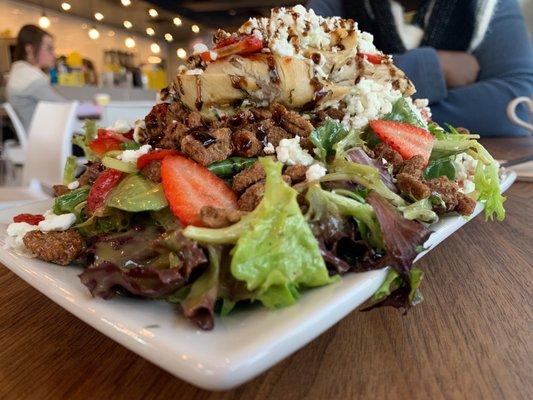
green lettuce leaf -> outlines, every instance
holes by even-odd
[[[137,174],[132,174],[123,179],[116,188],[114,188],[107,198],[106,203],[107,206],[130,212],[137,212],[155,210],[159,210],[165,208],[168,204],[164,195],[162,185],[153,182]]]
[[[428,126],[424,120],[422,119],[420,114],[416,112],[406,99],[402,97],[393,104],[392,111],[388,114],[382,118],[386,120],[390,120],[407,123],[424,129],[428,129]]]
[[[75,156],[68,156],[65,163],[63,174],[63,185],[67,185],[75,180],[76,176],[76,171],[77,167],[76,158]]]
[[[74,226],[82,236],[89,237],[105,234],[113,232],[113,233],[126,231],[130,227],[132,214],[121,210],[105,207],[102,215],[98,216],[94,215],[82,222]]]
[[[455,181],[456,171],[454,165],[450,158],[445,158],[441,159],[438,159],[430,162],[424,171],[424,178],[427,180],[435,179],[441,176],[447,176],[451,181]]]
[[[186,237],[202,242],[215,243],[237,243],[232,251],[231,272],[236,279],[245,282],[247,290],[254,292],[254,298],[260,300],[266,307],[273,308],[291,305],[297,300],[300,288],[319,286],[334,282],[337,278],[329,276],[317,242],[300,210],[296,198],[298,193],[284,182],[281,177],[282,164],[264,157],[260,161],[266,172],[265,194],[261,202],[255,210],[241,219],[238,223],[226,228],[218,229],[199,228],[190,226],[183,231]]]
[[[377,302],[382,300],[389,296],[389,295],[401,285],[402,279],[400,275],[397,271],[392,268],[389,268],[385,280],[375,293],[373,295],[370,302]]]
[[[417,220],[422,221],[428,223],[436,223],[439,219],[438,215],[432,210],[433,203],[431,198],[425,198],[411,204],[407,206],[401,206],[397,208],[403,213],[404,218],[411,220]]]
[[[345,138],[349,134],[340,122],[334,120],[328,119],[325,124],[315,129],[310,135],[310,139],[315,146],[315,153],[321,161],[325,162],[327,157],[334,155],[334,145]]]
[[[53,212],[57,215],[75,212],[76,207],[81,203],[86,201],[90,190],[90,186],[86,185],[71,191],[63,195],[56,197],[54,201]]]
[[[487,165],[483,165],[482,163],[478,162],[474,176],[475,189],[479,194],[478,200],[485,203],[485,207],[484,211],[486,220],[493,220],[495,214],[497,221],[503,221],[505,217],[505,210],[503,205],[506,199],[502,194],[501,196],[499,174],[498,176],[499,169],[498,165],[495,161]]]
[[[89,144],[92,140],[96,138],[97,134],[97,126],[95,120],[86,120],[84,126],[84,135],[74,135],[72,138],[72,144],[79,146],[83,150],[84,154],[88,161],[96,161],[99,159],[94,152],[90,149]]]

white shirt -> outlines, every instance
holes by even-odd
[[[11,65],[6,89],[8,102],[12,105],[26,130],[28,130],[34,111],[39,101],[51,101],[60,102],[65,100],[61,95],[54,90],[50,84],[49,77],[37,67],[25,61],[17,61]]]

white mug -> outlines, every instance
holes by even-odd
[[[522,103],[526,103],[528,107],[531,118],[533,121],[533,95],[531,98],[524,96],[513,99],[508,105],[507,110],[507,114],[511,121],[516,124],[525,128],[532,132],[533,132],[533,124],[525,121],[519,118],[516,114],[516,107]]]

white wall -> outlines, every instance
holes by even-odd
[[[136,62],[147,62],[148,56],[152,55],[150,45],[153,41],[145,37],[133,35],[137,46],[133,49],[126,48],[124,41],[129,34],[125,31],[116,30],[103,24],[95,24],[100,33],[100,38],[96,40],[91,40],[87,33],[95,21],[90,21],[71,16],[65,13],[60,13],[47,10],[47,15],[51,21],[51,25],[47,30],[55,37],[56,54],[67,54],[73,51],[77,51],[85,57],[90,59],[94,62],[98,72],[102,71],[104,51],[111,49],[134,52],[136,56]],[[41,15],[41,9],[21,2],[9,0],[0,0],[0,31],[10,30],[15,38],[22,25],[33,24],[38,25],[38,20]],[[168,48],[164,41],[159,41],[161,52],[160,57],[167,58]],[[109,31],[115,31],[113,38],[108,36]],[[86,24],[85,30],[82,24]]]

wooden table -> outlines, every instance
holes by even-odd
[[[533,313],[532,272],[533,248],[533,183],[516,183],[507,193],[507,220],[503,223],[485,223],[478,217],[423,259],[419,264],[427,273],[422,289],[426,300],[405,316],[395,310],[382,309],[367,313],[355,311],[307,346],[257,378],[233,391],[216,393],[200,390],[174,377],[122,347],[68,313],[4,268],[0,268],[0,399],[48,398],[127,399],[331,399],[533,399],[532,330]],[[533,153],[533,138],[484,140],[487,146],[498,158],[510,158]]]

